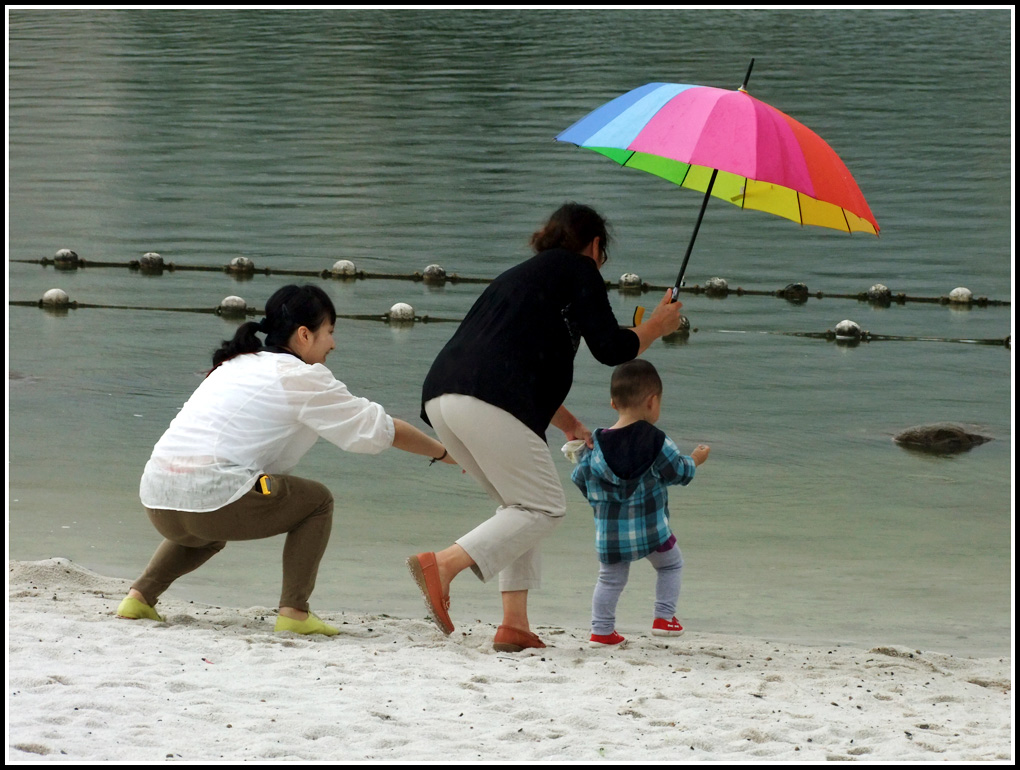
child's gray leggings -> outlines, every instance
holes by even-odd
[[[631,562],[623,561],[612,564],[600,563],[600,570],[592,601],[592,634],[609,635],[615,630],[616,607],[628,579]],[[657,572],[654,617],[670,620],[674,617],[681,586],[681,577],[683,561],[679,547],[675,544],[666,552],[652,552],[646,557]]]

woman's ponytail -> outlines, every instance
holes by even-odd
[[[261,341],[255,336],[257,332],[262,331],[260,322],[248,321],[240,325],[232,339],[223,341],[219,349],[214,352],[212,358],[214,369],[226,361],[239,355],[256,352],[263,349]]]

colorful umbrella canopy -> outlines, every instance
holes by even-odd
[[[748,94],[744,88],[734,91],[704,86],[652,82],[609,101],[558,135],[555,139],[598,152],[625,166],[643,170],[693,190],[717,197],[741,207],[768,212],[804,224],[877,235],[879,227],[861,191],[844,163],[823,139],[793,118]]]

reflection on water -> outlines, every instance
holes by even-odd
[[[979,296],[1010,300],[1010,26],[1006,11],[498,10],[484,11],[371,10],[231,11],[11,11],[9,18],[9,260],[39,259],[67,246],[86,259],[125,263],[151,250],[180,265],[221,265],[245,255],[261,267],[320,271],[345,257],[364,270],[409,274],[435,262],[463,276],[490,277],[526,255],[529,235],[563,199],[589,201],[611,219],[615,241],[606,279],[633,271],[654,285],[673,282],[701,197],[553,140],[553,136],[598,105],[640,84],[659,80],[736,87],[755,56],[749,91],[818,131],[848,164],[882,226],[882,237],[848,236],[710,204],[687,273],[690,285],[721,275],[733,286],[774,291],[796,281],[828,294],[862,292],[878,281],[912,296],[942,296],[962,284]],[[672,509],[687,565],[681,609],[690,628],[859,644],[899,643],[960,652],[1002,653],[1010,624],[1011,352],[1000,348],[913,342],[868,343],[852,348],[769,332],[822,332],[848,317],[879,334],[989,339],[1010,334],[1011,309],[914,305],[881,307],[830,298],[794,304],[772,298],[683,296],[694,331],[684,345],[657,344],[648,353],[667,383],[662,427],[683,446],[707,442],[714,452],[695,483],[675,494]],[[211,315],[83,309],[56,315],[21,306],[8,309],[10,556],[17,559],[63,555],[110,574],[134,577],[156,542],[137,506],[137,478],[153,444],[208,367],[210,352],[237,323]],[[301,472],[329,483],[338,500],[338,521],[314,601],[321,607],[418,615],[420,602],[401,565],[409,551],[446,544],[486,515],[490,505],[473,482],[395,451],[365,459],[322,443],[303,461]],[[167,272],[157,276],[111,268],[66,271],[9,261],[8,296],[33,302],[56,285],[81,302],[136,307],[212,307],[236,293],[256,308],[290,277],[259,274],[241,282],[225,273]],[[417,421],[420,382],[453,326],[423,323],[407,329],[343,320],[330,366],[353,390],[383,403],[395,415]],[[589,511],[573,496],[568,520],[547,549],[547,587],[533,598],[535,621],[586,626],[594,568]],[[233,545],[175,590],[200,600],[243,605],[275,602],[277,575],[253,566],[278,561],[279,542]],[[332,280],[324,284],[343,314],[380,314],[400,300],[433,317],[461,318],[480,291],[479,285]],[[947,420],[983,427],[995,440],[956,458],[919,457],[895,446],[890,437],[907,426]],[[608,371],[581,350],[569,404],[591,426],[608,423]],[[463,580],[454,616],[492,621],[497,589]],[[621,609],[621,628],[644,629],[651,577],[638,568]],[[656,298],[612,294],[621,321]]]

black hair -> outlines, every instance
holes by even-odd
[[[610,391],[611,397],[617,408],[630,408],[636,406],[644,399],[651,395],[661,395],[663,391],[662,381],[656,369],[650,362],[638,358],[620,365],[615,368],[611,378]]]
[[[536,253],[554,248],[564,248],[580,254],[597,236],[600,240],[601,260],[603,264],[608,258],[608,245],[610,240],[607,221],[589,206],[569,201],[553,213],[543,228],[533,234],[530,243]]]
[[[297,286],[292,284],[282,287],[273,294],[266,303],[265,316],[260,322],[249,321],[240,325],[232,339],[223,341],[212,357],[214,369],[226,361],[239,355],[269,349],[285,349],[294,331],[303,326],[314,332],[328,320],[330,324],[335,324],[336,318],[335,308],[329,296],[319,287],[312,285]],[[264,345],[255,334],[263,332],[266,336]]]

